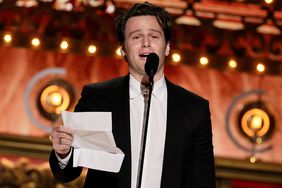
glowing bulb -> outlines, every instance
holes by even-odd
[[[206,65],[210,62],[209,61],[207,57],[201,57],[200,60],[200,64],[202,65]]]
[[[260,137],[256,138],[256,142],[257,144],[261,144],[262,143],[262,139],[263,138]]]
[[[116,50],[116,55],[118,56],[122,56],[121,51],[121,47],[118,47]]]
[[[257,64],[256,68],[258,72],[262,73],[263,72],[265,71],[265,65],[261,63],[260,63],[258,64]]]
[[[257,160],[255,156],[251,156],[253,157],[250,157],[250,161],[251,163],[255,163]]]
[[[228,63],[229,67],[233,69],[235,69],[237,66],[237,62],[235,60],[231,59]]]
[[[111,1],[107,1],[107,5],[106,12],[109,14],[111,14],[115,12],[115,7]]]
[[[61,42],[60,47],[61,49],[66,50],[67,49],[69,45],[67,41],[65,41],[65,40]]]
[[[54,92],[49,95],[49,99],[48,101],[51,105],[56,106],[58,106],[62,104],[62,101],[63,99],[61,94],[57,92]]]
[[[261,116],[259,115],[254,115],[251,120],[251,124],[250,125],[252,129],[256,131],[260,129],[262,127],[263,121]]]
[[[179,62],[181,60],[181,56],[177,53],[173,53],[172,56],[173,63],[174,62]]]
[[[9,34],[5,34],[3,38],[5,42],[6,43],[10,43],[12,40],[12,36]]]
[[[89,53],[94,54],[96,52],[97,48],[95,45],[89,45],[88,50]]]
[[[32,45],[36,47],[40,45],[40,40],[37,38],[33,38],[31,42]]]
[[[273,3],[273,0],[265,0],[265,3],[269,4]]]

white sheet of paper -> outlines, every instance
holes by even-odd
[[[112,121],[111,112],[74,112],[62,111],[61,113],[64,125],[73,129],[74,133],[74,141],[72,145],[74,148],[73,166],[75,167],[80,166],[100,170],[112,172],[117,172],[119,171],[124,157],[124,153],[118,148],[116,146],[112,132]]]

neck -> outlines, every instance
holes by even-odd
[[[138,81],[143,84],[146,85],[147,82],[148,84],[149,80],[149,76],[145,74],[143,75],[138,74],[130,73],[131,76]],[[157,72],[154,77],[154,82],[156,82],[160,80],[163,76],[163,72],[159,73]]]

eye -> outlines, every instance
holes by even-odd
[[[158,33],[152,33],[151,36],[151,38],[156,39],[160,38],[159,37]]]
[[[135,35],[131,38],[134,39],[139,39],[140,37],[140,35]]]

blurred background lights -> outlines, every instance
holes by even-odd
[[[115,52],[117,56],[121,57],[122,56],[121,51],[121,47],[118,47]]]
[[[39,46],[40,44],[40,40],[38,38],[34,38],[31,40],[31,44],[35,47]]]
[[[256,70],[261,73],[265,71],[265,65],[262,63],[258,63],[256,67]]]
[[[234,59],[232,59],[228,62],[228,66],[233,69],[235,69],[236,68],[238,64],[237,63]]]
[[[69,45],[67,41],[63,40],[60,44],[60,48],[63,50],[66,50],[67,49]]]
[[[173,53],[172,55],[172,59],[174,63],[176,63],[180,62],[181,58],[180,54],[176,53]]]
[[[257,160],[255,156],[251,156],[253,157],[250,157],[250,161],[251,163],[255,163]]]
[[[263,120],[261,116],[259,115],[254,115],[251,119],[251,124],[250,122],[251,128],[252,129],[256,131],[260,129],[261,129],[263,122]]]
[[[60,106],[62,103],[63,98],[61,94],[58,92],[52,92],[46,99],[48,104],[51,105],[56,106]]]
[[[209,62],[208,58],[203,56],[203,57],[200,58],[200,64],[203,65],[207,65]]]
[[[88,50],[88,51],[90,54],[94,54],[97,50],[97,47],[94,45],[89,45]]]
[[[273,3],[273,0],[265,0],[266,3],[269,4]]]
[[[3,38],[5,42],[6,43],[10,43],[12,40],[12,36],[9,34],[5,34]]]
[[[257,145],[258,144],[261,144],[263,141],[261,137],[257,137],[256,140]]]
[[[115,12],[115,7],[113,3],[111,2],[113,1],[108,1],[106,2],[107,6],[106,11],[108,14],[111,14]]]

